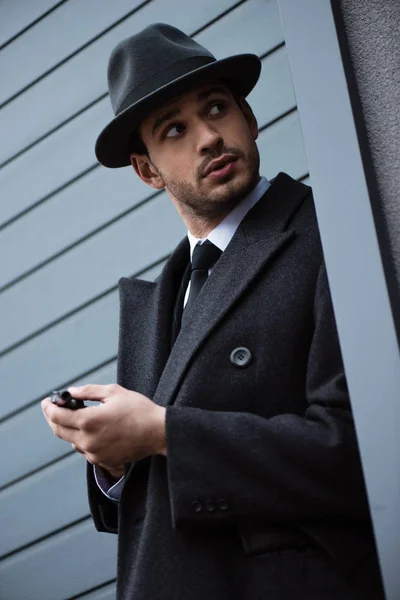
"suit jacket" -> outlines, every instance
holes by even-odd
[[[89,501],[97,530],[119,533],[118,572],[118,598],[152,599],[207,599],[265,598],[269,575],[278,563],[284,564],[286,577],[290,579],[292,551],[321,553],[344,578],[351,578],[367,555],[374,555],[369,513],[313,201],[310,188],[280,172],[262,199],[246,216],[201,291],[171,350],[170,345],[174,304],[190,254],[187,238],[180,243],[155,283],[125,278],[120,280],[121,303],[118,384],[142,393],[166,408],[167,457],[155,456],[126,467],[126,480],[119,505],[112,503],[99,491],[88,468]],[[240,364],[234,350],[245,347],[245,364]],[[298,592],[296,598],[314,598],[311,593]],[[329,598],[317,592],[318,600]]]

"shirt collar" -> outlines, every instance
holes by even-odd
[[[270,182],[265,177],[261,177],[255,188],[210,232],[206,238],[198,239],[189,232],[187,233],[190,245],[190,256],[192,259],[193,250],[197,243],[201,243],[208,239],[223,252],[226,248],[231,240],[242,220],[250,210],[261,198],[270,186]]]

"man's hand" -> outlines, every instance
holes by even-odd
[[[45,418],[56,436],[68,442],[90,462],[104,468],[115,477],[123,476],[123,464],[131,462],[135,462],[154,454],[166,455],[165,428],[165,408],[159,406],[143,395],[126,389],[116,384],[109,385],[88,385],[81,387],[71,387],[67,389],[75,399],[100,401],[101,404],[78,410],[72,410],[56,406],[47,397],[41,403]]]

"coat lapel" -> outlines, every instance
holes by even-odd
[[[178,387],[187,367],[203,342],[225,315],[239,300],[253,280],[268,263],[294,239],[295,231],[289,228],[290,220],[304,199],[310,192],[310,188],[293,180],[285,174],[279,174],[264,196],[248,214],[243,221],[225,251],[221,256],[197,298],[191,313],[187,316],[166,364],[154,396],[154,401],[164,405],[173,403]]]
[[[118,382],[129,389],[133,389],[151,397],[153,396],[162,372],[169,356],[171,339],[174,304],[184,272],[189,260],[189,244],[186,237],[178,246],[168,261],[156,282],[149,282],[132,278],[124,278],[119,281],[120,297],[120,326],[118,372]]]

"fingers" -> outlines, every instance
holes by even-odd
[[[104,402],[111,396],[117,393],[120,388],[117,384],[102,385],[94,384],[90,384],[83,386],[73,386],[68,388],[68,390],[74,398],[84,400],[92,400]]]
[[[88,407],[83,410],[72,410],[54,405],[49,398],[45,398],[41,403],[42,410],[47,421],[55,436],[71,444],[73,449],[86,457],[91,462],[90,458],[94,451],[97,451],[98,446],[94,443],[89,432],[89,426],[91,422],[95,423],[96,419],[91,416],[98,411],[98,407]],[[89,413],[91,418],[86,418]]]
[[[59,438],[74,445],[78,445],[78,440],[81,435],[79,430],[55,424],[48,420],[50,426],[53,431],[54,435]]]
[[[78,411],[74,411],[66,408],[55,406],[48,397],[41,402],[42,409],[47,421],[50,425],[57,425],[62,426],[68,428],[79,429],[78,423],[79,419]]]

